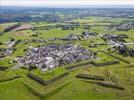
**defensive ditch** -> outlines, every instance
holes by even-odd
[[[43,85],[48,85],[66,76],[69,75],[69,72],[66,72],[62,74],[49,80],[44,80],[40,78],[39,77],[34,75],[30,73],[28,74],[28,78],[29,77],[34,80]]]
[[[119,60],[127,64],[130,64],[130,62],[123,59],[115,56],[106,52],[102,51],[100,51],[106,54]]]

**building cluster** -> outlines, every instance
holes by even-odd
[[[108,42],[108,44],[112,45],[112,50],[115,51],[116,51],[120,54],[124,56],[129,56],[134,57],[134,49],[132,48],[128,48],[127,45],[134,45],[134,43],[126,43],[125,39],[129,38],[128,37],[127,35],[123,34],[118,35],[112,34],[105,34],[101,35],[101,37],[103,40]]]
[[[134,21],[130,21],[128,22],[123,22],[115,28],[118,30],[119,31],[123,31],[134,30]]]
[[[107,43],[115,46],[120,46],[125,45],[123,44],[127,42],[124,40],[128,38],[128,36],[124,34],[122,34],[118,35],[114,34],[102,34],[101,37],[104,41],[109,42]]]
[[[0,58],[4,58],[3,57],[11,55],[16,49],[14,48],[21,40],[10,39],[7,43],[6,41],[7,48],[0,48]]]
[[[121,46],[123,47],[118,47],[118,53],[124,56],[127,56],[134,57],[134,48],[129,48],[126,46]]]
[[[15,50],[15,48],[0,48],[0,58],[4,58],[3,57],[11,55]]]
[[[23,66],[27,66],[29,68],[30,66],[34,66],[41,69],[43,71],[45,71],[49,69],[53,68],[57,66],[61,66],[67,64],[69,64],[80,61],[85,60],[93,59],[94,57],[94,53],[83,48],[83,47],[76,45],[66,44],[62,44],[64,45],[52,45],[46,46],[35,48],[30,49],[26,54],[25,56],[19,59],[18,60],[19,64]]]
[[[15,50],[14,46],[15,47],[20,41],[21,43],[21,40],[10,39],[7,43],[7,47],[8,47],[5,52],[5,56],[8,56],[12,54]]]

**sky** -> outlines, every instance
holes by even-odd
[[[0,0],[0,5],[3,6],[24,6],[28,7],[26,6],[30,7],[28,6],[37,7],[41,6],[39,7],[48,6],[57,6],[55,5],[60,6],[65,6],[63,5],[67,6],[71,6],[76,5],[74,6],[83,5],[81,6],[88,5],[134,5],[134,0]]]

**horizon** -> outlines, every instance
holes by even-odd
[[[97,8],[101,7],[99,8],[105,8],[110,7],[110,8],[114,7],[119,8],[134,8],[134,1],[132,0],[48,0],[50,1],[46,0],[18,0],[20,1],[16,0],[1,0],[1,7],[5,6],[9,7],[8,6],[12,7],[16,6],[14,7],[39,7],[43,8],[41,7],[60,8],[82,8],[80,7],[84,8],[88,8],[89,6],[89,8],[93,7]]]
[[[91,8],[127,8],[125,9],[130,8],[132,8],[133,10],[134,6],[134,5],[70,5],[72,6],[66,5],[56,5],[50,6],[51,5],[47,6],[1,6],[1,8],[10,8],[8,7],[12,8],[16,8],[14,7],[21,8],[81,8],[85,9],[88,8],[86,9]]]

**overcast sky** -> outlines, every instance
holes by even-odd
[[[79,5],[134,5],[134,0],[0,0],[0,4],[3,6],[50,6],[59,5],[63,6],[64,5],[69,6],[74,5],[78,6]]]

